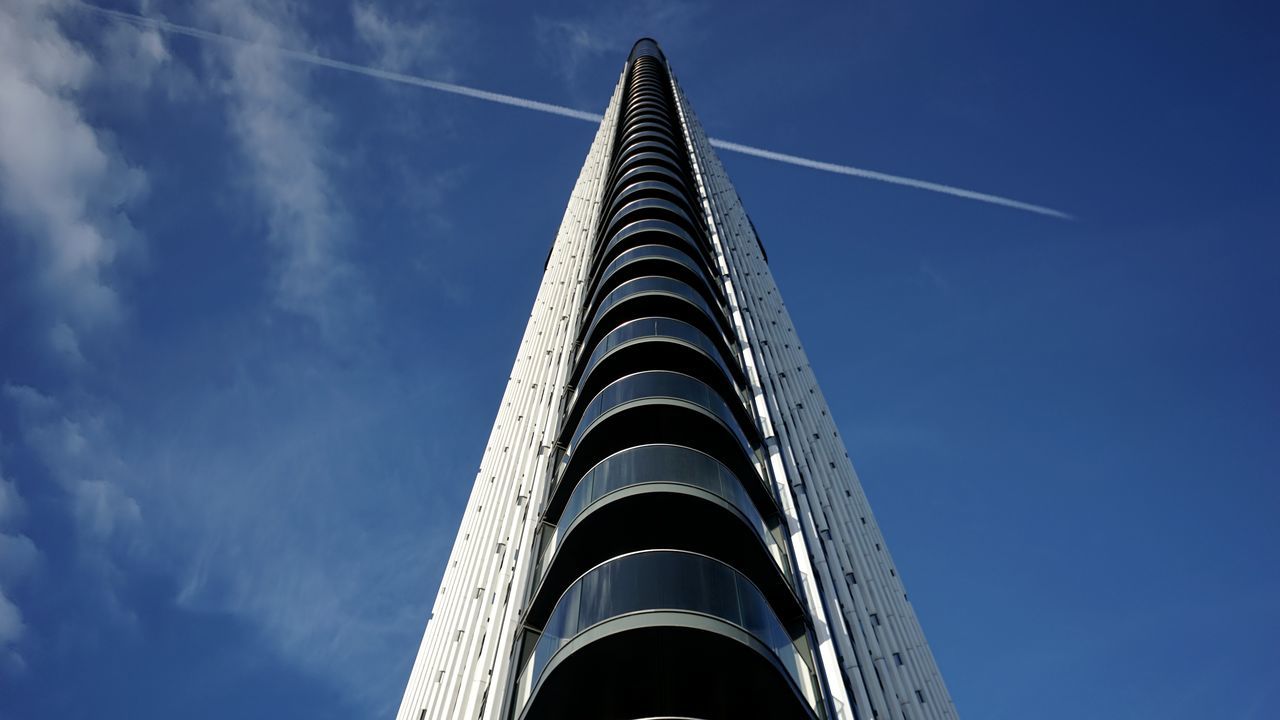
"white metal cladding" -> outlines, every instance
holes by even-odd
[[[585,274],[610,157],[622,87],[620,80],[582,169],[558,233],[449,559],[396,719],[499,718],[511,679],[513,642],[520,623],[520,605],[527,592],[538,503],[544,494],[549,468],[547,460],[559,430],[561,399],[567,382]]]
[[[672,83],[704,212],[713,237],[734,322],[744,342],[744,360],[793,547],[805,600],[815,627],[824,677],[839,718],[854,718],[847,701],[851,695],[865,720],[874,716],[896,720],[953,719],[958,715],[908,599],[900,578],[779,293],[755,231],[732,184],[671,72]]]

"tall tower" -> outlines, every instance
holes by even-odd
[[[579,177],[554,244],[399,711],[398,720],[601,718],[813,718],[918,720],[956,718],[956,712],[778,292],[756,231],[656,43],[644,38],[632,50]]]

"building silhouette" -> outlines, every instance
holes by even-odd
[[[839,718],[952,719],[957,715],[769,270],[765,249],[657,44],[644,38],[631,53],[578,179],[554,245],[399,711],[398,720],[600,718]]]

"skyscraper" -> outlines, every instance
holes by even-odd
[[[578,180],[544,269],[544,275],[400,708],[398,720],[598,718],[956,718],[951,701],[772,277],[761,241],[656,43],[643,38],[629,57]]]

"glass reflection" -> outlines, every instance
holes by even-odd
[[[599,362],[614,349],[639,338],[656,337],[668,337],[684,341],[700,349],[716,363],[728,378],[740,380],[741,374],[732,370],[714,341],[691,324],[675,319],[663,317],[647,317],[629,321],[617,327],[598,342],[578,377],[587,378]]]
[[[588,313],[594,313],[594,309],[598,304],[602,289],[608,285],[608,279],[619,270],[632,263],[645,260],[665,260],[673,262],[687,269],[700,281],[699,288],[705,291],[708,302],[720,308],[723,295],[717,291],[705,272],[695,261],[682,251],[665,245],[646,245],[627,250],[614,259],[602,272],[597,282],[593,283],[596,288],[586,306]],[[667,272],[655,269],[645,275],[653,274],[667,276]]]
[[[703,263],[704,267],[711,268],[717,267],[711,261],[707,245],[701,241],[697,240],[685,230],[671,221],[662,219],[645,219],[632,222],[616,230],[593,262],[598,264],[600,259],[612,257],[613,251],[625,243],[638,244],[656,243],[687,249]]]
[[[670,444],[650,444],[626,449],[603,460],[581,477],[562,510],[554,531],[542,552],[540,566],[545,570],[569,527],[587,507],[615,491],[628,487],[659,483],[684,485],[704,490],[726,501],[740,512],[768,550],[779,570],[789,577],[784,549],[780,547],[762,516],[761,511],[736,475],[716,459],[696,449]],[[757,475],[755,482],[764,484]]]
[[[687,401],[708,410],[723,422],[736,437],[746,453],[755,461],[759,460],[756,444],[748,438],[729,404],[712,388],[696,378],[676,372],[656,370],[642,372],[620,378],[601,390],[584,409],[573,436],[565,449],[562,466],[567,465],[582,436],[595,420],[608,411],[630,401],[651,398],[666,398]],[[752,427],[752,438],[759,434]]]
[[[754,584],[730,566],[709,557],[683,551],[654,550],[639,552],[615,558],[589,571],[568,588],[557,603],[517,684],[520,689],[519,703],[524,703],[555,653],[580,633],[603,621],[631,613],[657,610],[682,611],[709,615],[738,626],[770,649],[788,672],[810,705],[815,707],[816,697],[814,679],[809,661]]]
[[[648,197],[671,202],[681,209],[687,216],[692,217],[696,215],[694,208],[687,195],[680,189],[662,180],[651,179],[631,182],[626,185],[613,196],[607,199],[608,209],[604,216],[612,218],[619,207],[623,205],[630,199],[638,199],[632,196]]]
[[[726,339],[726,344],[732,343],[734,336],[718,307],[714,310],[704,297],[689,285],[673,278],[658,276],[647,276],[633,279],[621,284],[601,300],[583,337],[587,339],[592,337],[599,322],[614,307],[639,294],[658,292],[669,294],[685,300],[694,305],[716,324]]]
[[[617,225],[630,221],[628,216],[650,210],[659,210],[678,218],[677,226],[682,225],[689,232],[695,232],[699,225],[686,211],[674,203],[658,198],[642,198],[627,203],[613,213],[606,225],[605,235],[609,235]]]

